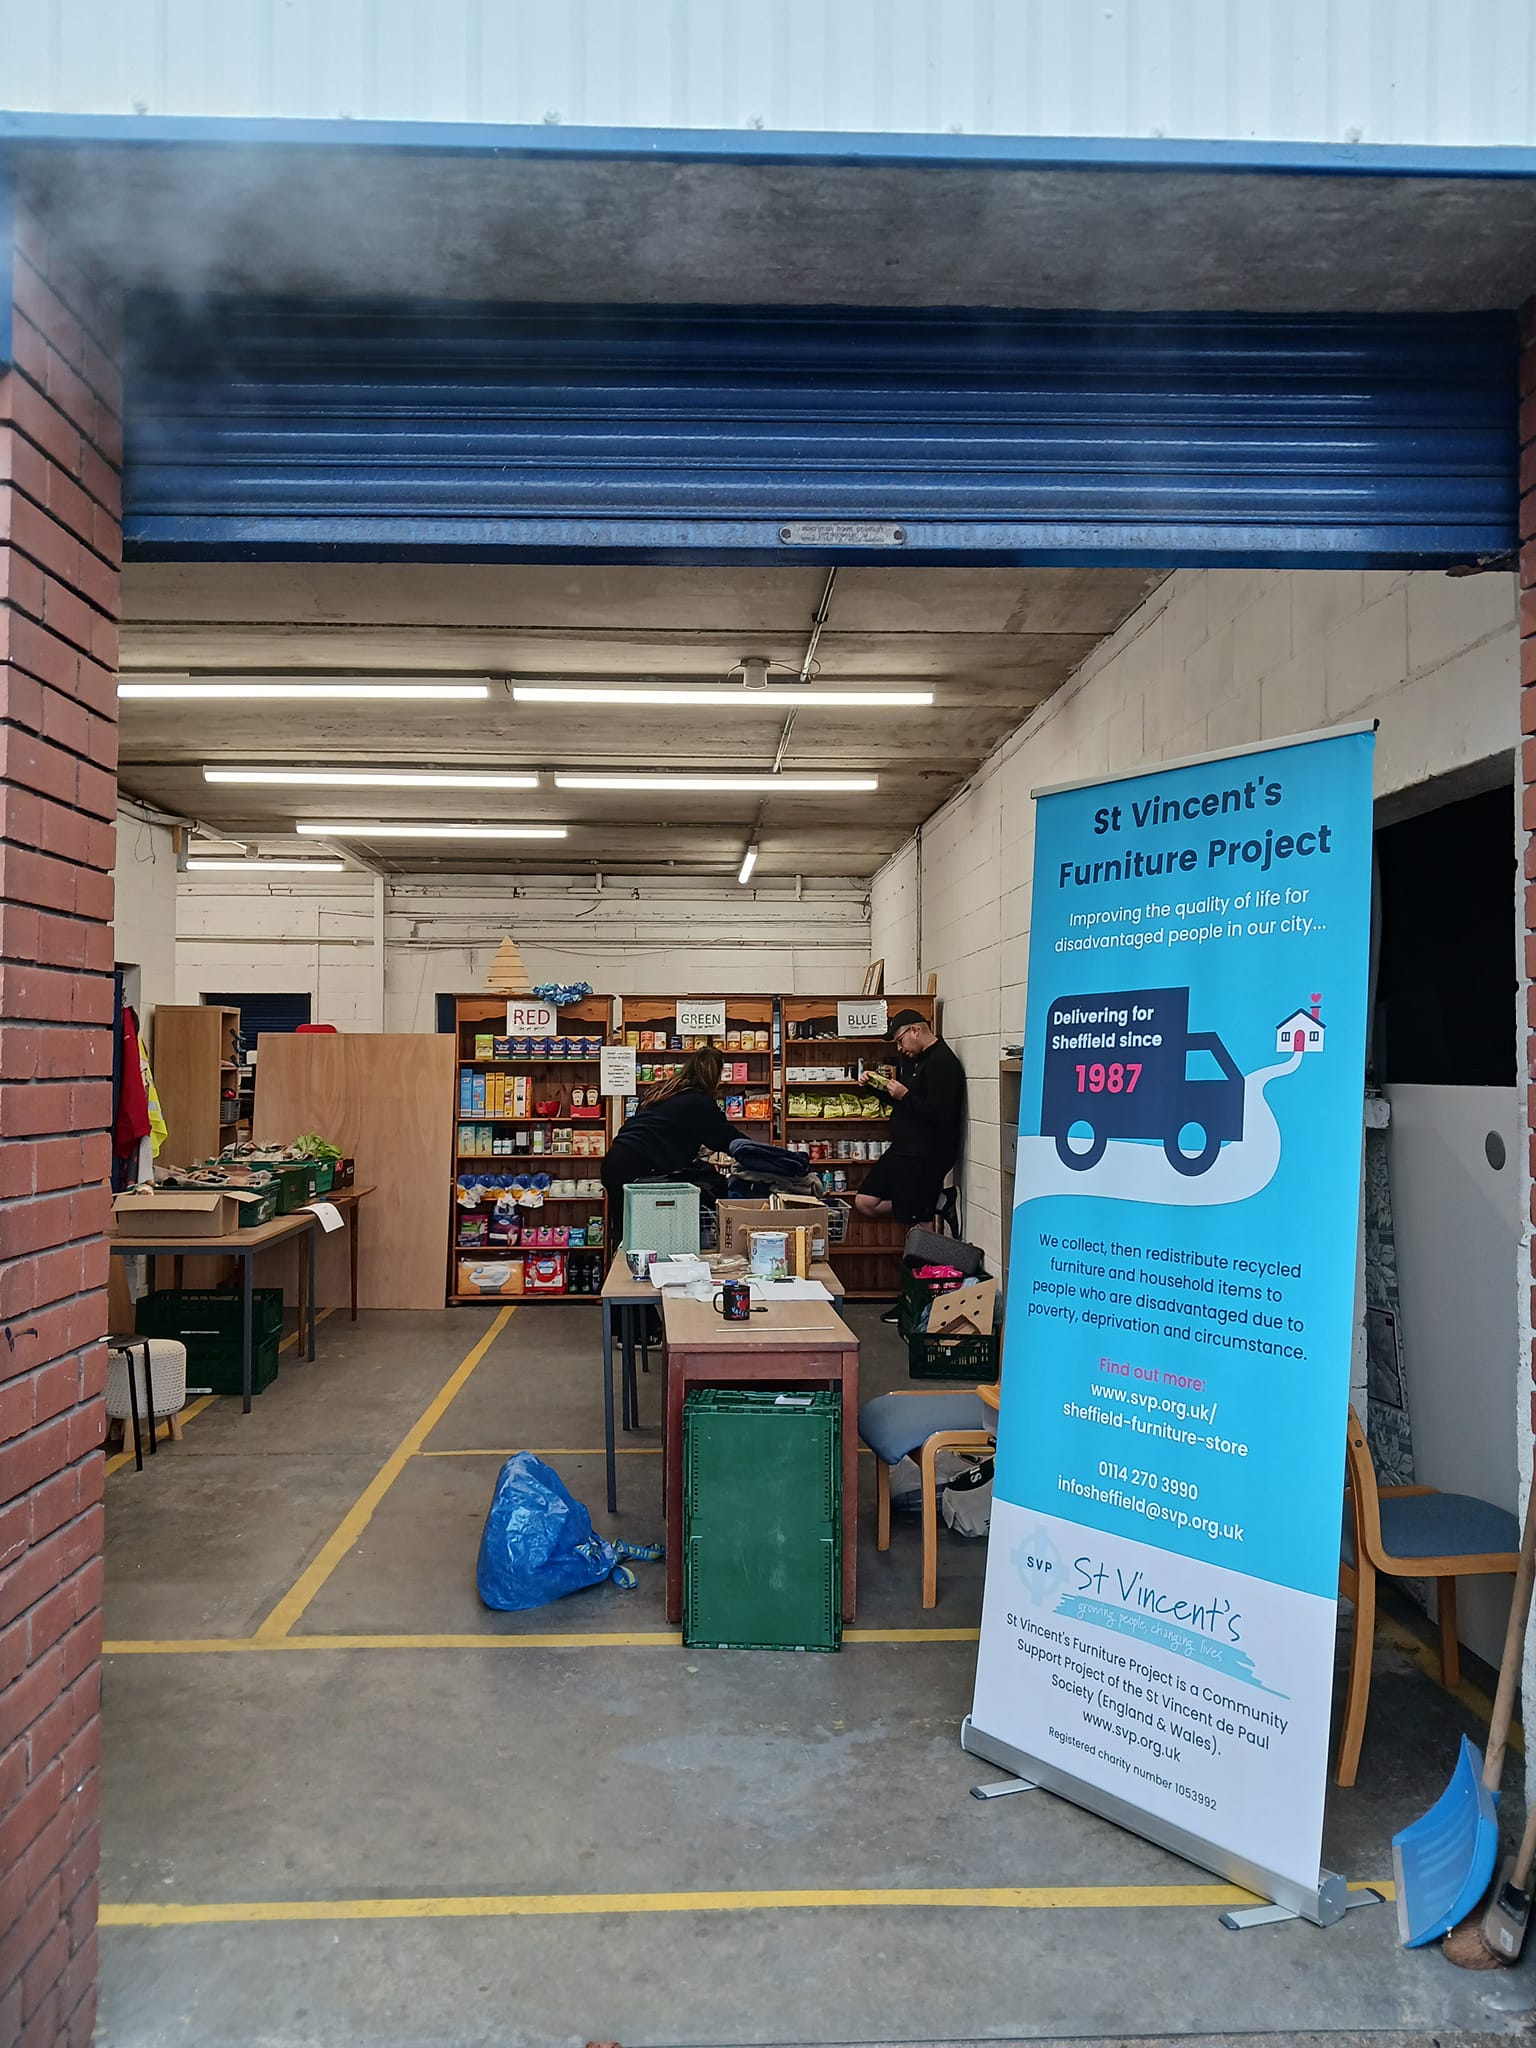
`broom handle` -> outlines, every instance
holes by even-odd
[[[1526,1628],[1532,1598],[1533,1572],[1536,1568],[1536,1482],[1532,1482],[1526,1512],[1484,1768],[1483,1783],[1487,1790],[1496,1791],[1500,1783],[1515,1695],[1522,1661]]]

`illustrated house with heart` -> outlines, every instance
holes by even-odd
[[[1325,1027],[1320,1017],[1321,995],[1313,994],[1309,1009],[1298,1009],[1281,1021],[1276,1030],[1276,1053],[1309,1052],[1322,1051],[1324,1044]]]

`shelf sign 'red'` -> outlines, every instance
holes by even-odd
[[[507,1035],[519,1038],[549,1038],[556,1035],[558,1024],[556,1005],[543,1001],[514,999],[507,1002]]]
[[[679,1000],[676,1006],[676,1030],[679,1035],[723,1038],[726,1031],[726,1007],[723,1000],[704,1001],[692,1000]]]
[[[839,1038],[883,1038],[887,1031],[887,1002],[883,999],[863,999],[837,1002],[838,1034]]]

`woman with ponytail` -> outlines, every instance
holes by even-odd
[[[723,1151],[738,1134],[726,1118],[715,1096],[723,1074],[722,1055],[712,1044],[688,1054],[676,1072],[648,1088],[636,1112],[621,1127],[600,1171],[610,1204],[614,1231],[622,1228],[624,1187],[631,1181],[676,1175],[693,1162],[701,1148]]]

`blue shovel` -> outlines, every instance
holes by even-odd
[[[1448,1933],[1475,1909],[1493,1877],[1498,1854],[1498,1795],[1514,1699],[1521,1668],[1536,1556],[1536,1488],[1533,1484],[1528,1500],[1486,1757],[1463,1735],[1457,1764],[1447,1788],[1426,1814],[1392,1838],[1399,1931],[1405,1947],[1420,1947]]]

